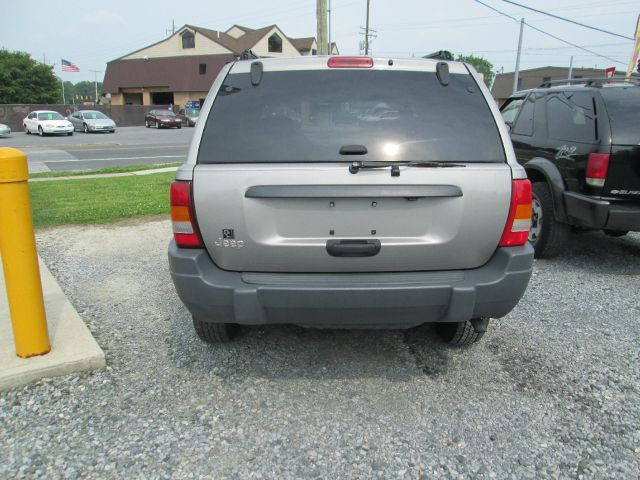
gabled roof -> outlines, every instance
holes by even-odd
[[[230,50],[235,54],[239,55],[244,51],[251,48],[274,28],[278,28],[277,25],[272,25],[258,29],[251,29],[235,25],[246,33],[237,39],[227,33],[190,25],[185,25],[185,27],[193,30],[199,33],[213,41]]]
[[[291,42],[296,49],[300,52],[306,52],[311,50],[313,42],[315,41],[315,37],[293,38],[287,37],[278,26],[274,24],[257,29],[253,29],[248,27],[238,25],[234,25],[225,32],[196,26],[195,25],[185,24],[172,35],[152,44],[141,48],[120,57],[107,63],[109,63],[125,59],[130,56],[141,51],[160,44],[168,40],[173,37],[181,35],[187,30],[193,31],[198,33],[228,50],[235,56],[241,55],[244,51],[252,48],[272,30],[277,29],[281,36]],[[234,28],[242,30],[244,34],[237,38],[229,34]]]
[[[289,38],[294,47],[299,51],[308,51],[312,49],[312,46],[315,40],[315,37],[305,37],[303,38]]]

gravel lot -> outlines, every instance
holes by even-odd
[[[38,232],[40,253],[106,352],[108,367],[102,371],[44,381],[0,395],[0,478],[448,478],[637,478],[640,467],[640,296],[640,234],[614,239],[595,232],[573,235],[571,252],[554,261],[537,261],[530,288],[517,309],[504,319],[493,322],[481,343],[467,350],[452,350],[440,344],[429,326],[406,331],[322,331],[289,326],[246,329],[236,343],[212,347],[199,342],[169,279],[165,253],[171,227],[165,220],[100,227],[65,227]]]

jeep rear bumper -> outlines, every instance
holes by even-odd
[[[193,316],[200,320],[219,323],[262,324],[288,323],[309,326],[341,328],[405,328],[428,322],[458,322],[480,317],[500,318],[510,312],[524,294],[531,275],[534,250],[528,242],[525,246],[498,248],[488,263],[479,268],[468,270],[429,272],[309,274],[291,273],[252,273],[221,270],[214,264],[205,250],[177,248],[173,239],[169,246],[170,272],[178,294]]]
[[[628,231],[640,231],[640,202],[614,202],[607,200],[593,197],[572,192],[564,192],[564,197],[567,215],[571,223],[574,223],[587,228]]]
[[[334,327],[405,328],[428,322],[457,322],[479,317],[499,318],[511,311],[523,295],[531,275],[533,250],[529,243],[520,247],[499,248],[487,264],[477,269],[438,272],[306,274],[294,273],[285,274],[234,272],[221,270],[212,261],[205,250],[178,249],[173,241],[168,248],[171,275],[180,298],[194,316],[200,320],[220,323],[263,324],[289,323],[310,326]]]

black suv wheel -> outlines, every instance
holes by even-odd
[[[566,242],[570,229],[568,225],[556,221],[554,213],[553,202],[549,186],[544,182],[535,182],[532,186],[533,199],[532,206],[532,222],[529,234],[529,239],[535,249],[535,258],[550,258],[559,254]]]

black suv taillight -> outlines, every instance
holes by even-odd
[[[588,156],[586,171],[586,184],[593,187],[603,187],[606,179],[610,158],[610,154],[594,153],[590,153]]]

